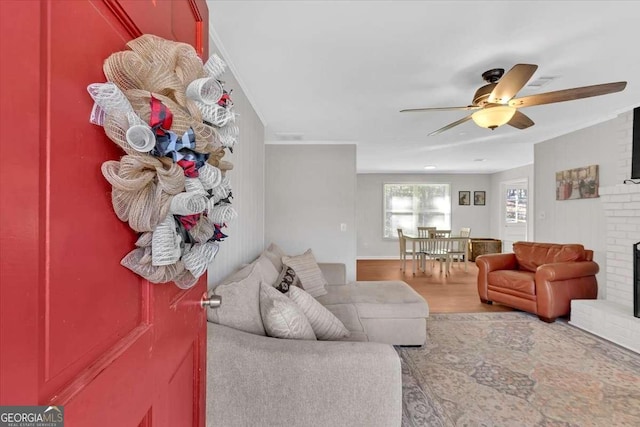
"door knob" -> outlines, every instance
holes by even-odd
[[[202,297],[201,301],[201,305],[202,307],[217,308],[221,306],[222,300],[221,296],[217,295],[213,295],[209,298],[207,298],[206,292]]]

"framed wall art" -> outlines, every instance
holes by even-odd
[[[459,205],[470,205],[470,199],[471,195],[470,191],[459,191]]]
[[[595,198],[599,197],[598,191],[599,189],[599,169],[597,164],[588,166],[556,172],[556,200],[565,200],[591,198]]]
[[[477,205],[484,206],[485,204],[486,195],[485,191],[474,191],[474,205]]]

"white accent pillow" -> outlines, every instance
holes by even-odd
[[[310,324],[304,313],[295,303],[273,287],[263,282],[260,286],[260,311],[263,323],[268,336],[279,338],[293,339],[316,340],[316,337]]]
[[[215,309],[207,308],[207,317],[209,321],[247,332],[264,336],[265,332],[260,312],[260,283],[266,281],[265,277],[273,276],[274,272],[269,270],[276,270],[267,258],[261,256],[257,260],[226,278],[222,283],[209,292],[210,295],[218,295],[222,297],[222,305]]]
[[[278,245],[271,243],[267,249],[262,254],[267,257],[272,263],[277,271],[280,272],[283,266],[282,263],[282,257],[286,255]]]
[[[304,312],[318,340],[337,340],[349,336],[350,333],[339,319],[312,296],[303,290],[292,285],[286,295]]]
[[[265,259],[261,263],[261,268],[264,281],[269,285],[274,286],[280,275],[280,271],[276,269],[268,257],[263,254],[259,258]]]
[[[286,256],[282,257],[282,261],[285,265],[290,266],[294,270],[300,281],[300,286],[312,296],[315,297],[328,294],[324,286],[328,284],[321,271],[310,248],[304,254],[293,256]]]

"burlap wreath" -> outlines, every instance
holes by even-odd
[[[115,53],[105,60],[103,70],[108,82],[89,85],[88,90],[96,104],[92,114],[93,122],[104,126],[106,135],[127,153],[118,161],[112,160],[104,162],[101,169],[104,176],[112,186],[112,205],[117,216],[140,235],[135,248],[121,260],[121,264],[153,283],[174,282],[183,289],[193,286],[216,255],[219,241],[226,237],[220,230],[237,215],[231,204],[231,187],[226,173],[234,166],[223,159],[226,150],[232,150],[238,134],[232,102],[219,79],[226,68],[224,62],[215,55],[204,65],[190,45],[163,39],[153,35],[144,35],[126,44],[130,50]]]

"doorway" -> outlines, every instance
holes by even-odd
[[[512,252],[512,246],[515,241],[526,241],[528,237],[527,226],[529,218],[529,201],[528,179],[517,179],[519,180],[506,181],[501,183],[501,208],[500,212],[501,218],[501,228],[500,237],[503,242],[502,248],[503,252]]]

